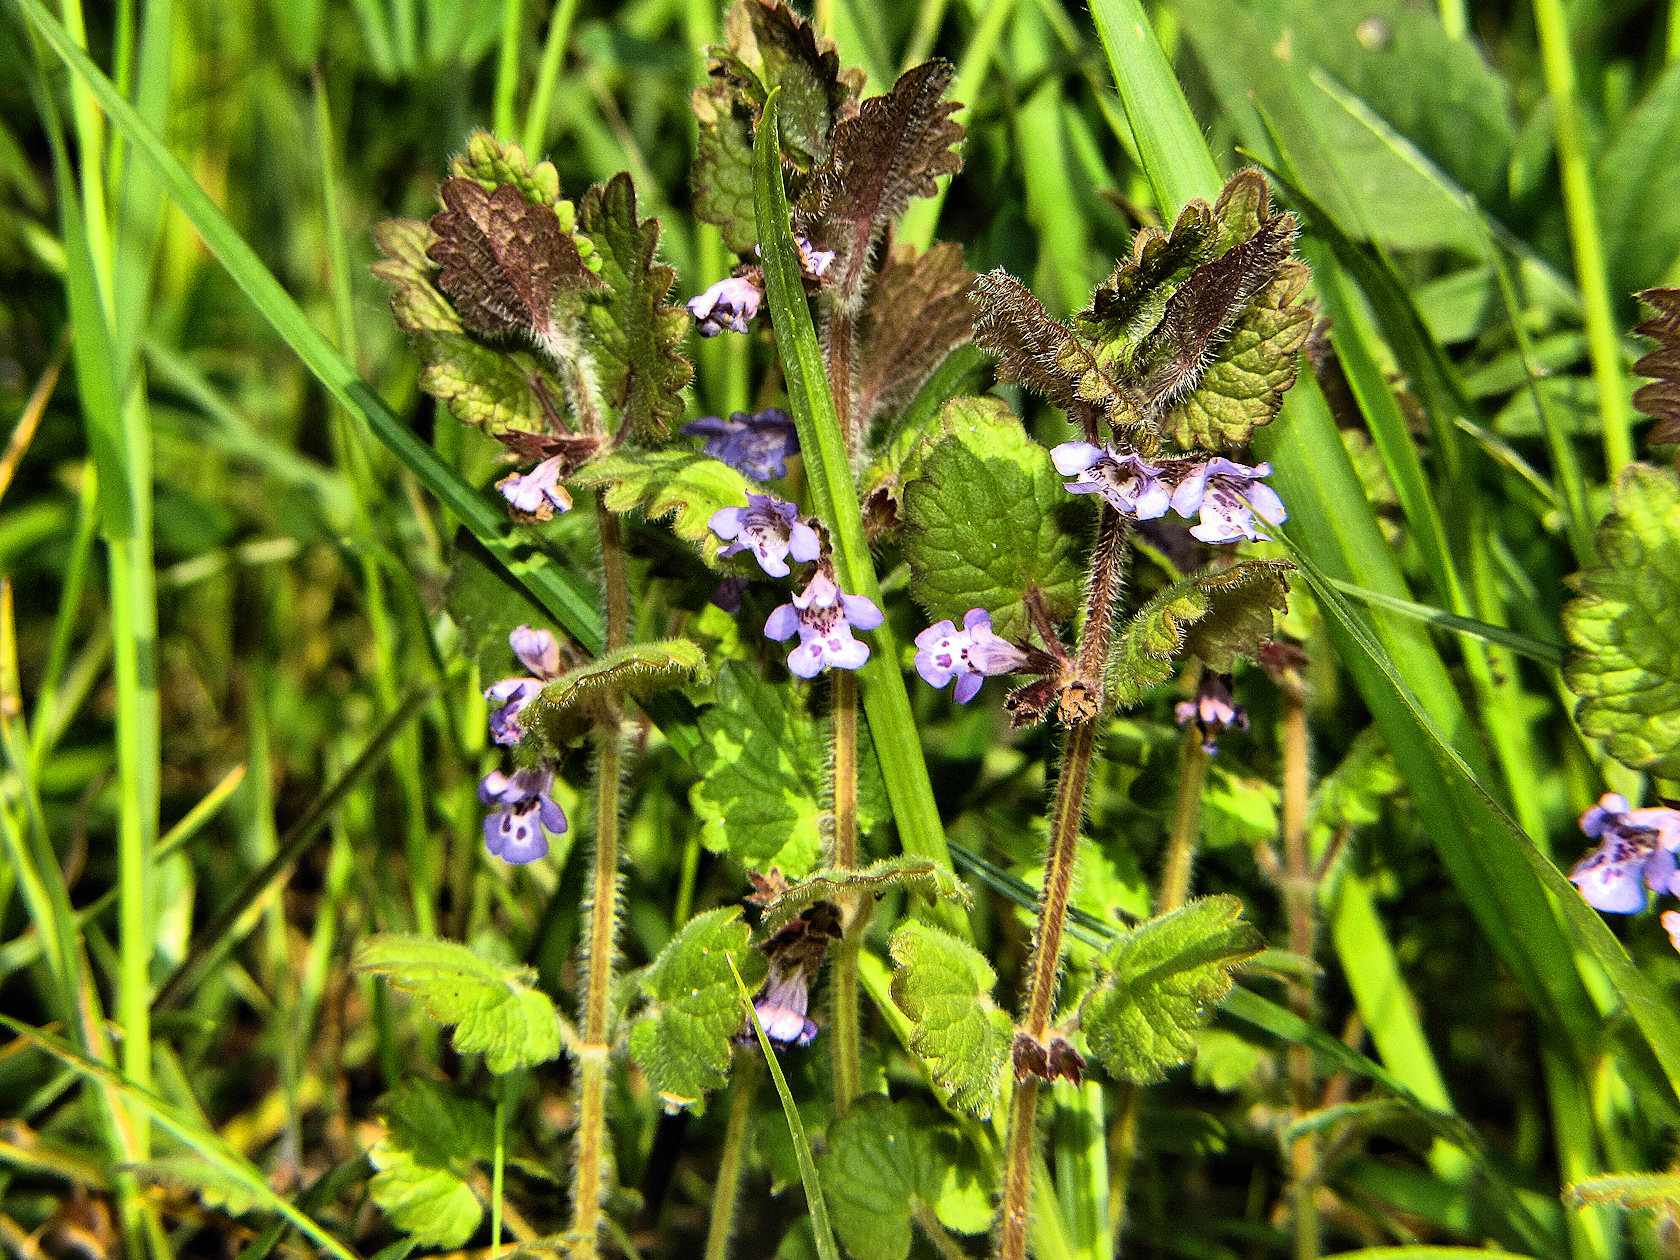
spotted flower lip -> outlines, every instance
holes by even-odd
[[[497,487],[515,517],[525,521],[547,521],[557,513],[569,511],[572,505],[571,496],[560,483],[564,455],[556,455],[543,460],[528,472],[510,474],[497,482]]]
[[[1199,518],[1189,533],[1200,541],[1213,545],[1243,541],[1263,541],[1270,537],[1255,526],[1255,517],[1273,527],[1287,521],[1287,512],[1278,494],[1261,480],[1273,472],[1269,463],[1248,466],[1219,456],[1179,467],[1171,495],[1171,509],[1186,518]]]
[[[515,865],[525,864],[544,857],[549,851],[549,835],[561,835],[569,828],[563,808],[551,798],[552,771],[545,767],[506,773],[500,770],[491,771],[480,783],[478,793],[481,804],[498,807],[485,817],[483,829],[487,849],[494,856]]]
[[[881,610],[868,598],[842,592],[825,566],[814,574],[804,590],[770,613],[763,631],[772,641],[783,642],[797,634],[801,642],[788,655],[787,663],[794,676],[808,679],[828,668],[858,669],[869,659],[870,647],[852,636],[853,629],[873,630],[885,620]]]
[[[939,689],[956,679],[953,695],[958,703],[966,704],[978,693],[986,677],[1010,673],[1026,664],[1027,656],[1024,651],[994,633],[989,612],[982,608],[972,608],[965,614],[961,631],[948,619],[933,624],[916,636],[916,670],[925,681]]]
[[[1151,520],[1165,515],[1172,503],[1172,487],[1163,477],[1163,469],[1147,462],[1134,452],[1125,452],[1085,442],[1067,442],[1054,447],[1051,452],[1053,466],[1066,478],[1065,489],[1072,494],[1098,494],[1120,513],[1138,520]]]
[[[684,433],[704,438],[704,451],[756,481],[765,482],[786,476],[786,459],[799,451],[796,427],[788,413],[780,408],[770,408],[755,413],[735,412],[729,418],[705,417],[682,426]]]
[[[1204,674],[1194,699],[1180,701],[1175,707],[1175,719],[1181,727],[1194,725],[1202,737],[1202,749],[1210,756],[1218,752],[1218,740],[1226,730],[1246,731],[1250,721],[1245,709],[1234,701],[1229,676]]]
[[[560,674],[560,645],[549,631],[520,625],[509,635],[509,643],[516,657],[531,673],[526,676],[510,676],[491,684],[483,693],[486,700],[497,706],[489,716],[489,728],[492,740],[499,745],[512,746],[523,741],[525,731],[520,721],[521,713],[547,682]]]
[[[1680,847],[1680,811],[1665,807],[1630,808],[1624,796],[1608,792],[1580,817],[1582,833],[1599,841],[1598,847],[1582,857],[1568,876],[1591,906],[1605,913],[1632,914],[1645,909],[1648,898],[1647,890],[1680,894],[1675,850]]]
[[[699,324],[698,330],[704,338],[714,337],[727,329],[739,333],[746,333],[752,320],[756,317],[764,296],[762,288],[750,276],[738,275],[725,278],[714,283],[703,292],[687,302],[686,307]]]
[[[719,551],[719,557],[729,557],[750,549],[765,574],[772,577],[786,577],[790,572],[787,557],[803,564],[816,560],[821,552],[820,540],[812,527],[801,520],[794,504],[771,496],[749,493],[747,506],[720,509],[711,516],[707,525],[715,535],[730,544]]]

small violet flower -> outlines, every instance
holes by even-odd
[[[819,1026],[807,1016],[809,979],[805,967],[799,966],[784,969],[773,961],[764,987],[754,1002],[754,1010],[767,1037],[781,1047],[808,1045],[817,1035]],[[743,1034],[744,1039],[752,1038],[750,1027]]]
[[[853,670],[860,668],[870,657],[869,646],[852,638],[852,629],[872,630],[885,620],[880,609],[866,597],[842,593],[825,566],[817,571],[803,591],[773,611],[765,623],[764,634],[773,641],[784,642],[797,632],[801,642],[788,655],[788,666],[795,676],[808,679],[829,667]]]
[[[735,412],[728,419],[705,417],[682,426],[684,433],[705,438],[704,451],[756,481],[766,482],[786,475],[786,459],[799,450],[796,428],[787,412],[779,408],[770,408],[756,413]]]
[[[572,505],[571,496],[560,483],[563,456],[557,455],[542,461],[528,472],[510,474],[497,482],[497,487],[516,518],[526,521],[548,521],[556,514],[568,511]]]
[[[538,693],[546,682],[560,674],[559,646],[550,632],[520,625],[508,637],[516,658],[531,672],[529,676],[511,676],[497,681],[485,690],[484,698],[496,706],[489,718],[489,730],[494,743],[506,746],[516,745],[523,739],[525,732],[519,720],[521,712]]]
[[[716,282],[686,304],[689,312],[698,322],[700,335],[707,338],[714,337],[726,329],[746,334],[750,322],[756,317],[764,296],[762,288],[751,276],[737,274]]]
[[[1195,698],[1179,702],[1175,708],[1175,719],[1181,727],[1194,724],[1201,736],[1203,751],[1210,755],[1216,754],[1218,738],[1227,730],[1246,731],[1249,725],[1249,719],[1245,709],[1233,700],[1229,676],[1204,674]]]
[[[1022,650],[993,632],[990,615],[985,609],[973,608],[966,614],[960,632],[949,619],[934,624],[917,635],[915,666],[922,678],[935,688],[942,688],[953,679],[957,679],[953,694],[957,702],[966,704],[979,692],[985,677],[1010,673],[1026,663],[1028,657]]]
[[[729,557],[751,549],[765,574],[777,578],[789,575],[788,556],[801,563],[816,560],[820,553],[820,540],[811,526],[800,520],[795,505],[775,497],[748,492],[748,506],[719,509],[707,523],[713,534],[731,544],[719,551],[720,557]]]
[[[1203,463],[1188,466],[1176,479],[1171,498],[1172,509],[1185,518],[1199,517],[1198,523],[1189,530],[1192,536],[1207,544],[1265,540],[1269,537],[1255,528],[1254,517],[1274,526],[1288,519],[1281,498],[1260,480],[1272,473],[1269,463],[1247,466],[1218,456]]]
[[[568,829],[568,822],[561,806],[551,798],[552,770],[547,767],[506,773],[497,769],[486,775],[480,784],[478,793],[481,804],[498,806],[486,817],[483,829],[487,848],[491,854],[513,864],[525,864],[545,856],[549,850],[548,835],[560,835]]]
[[[836,257],[834,250],[817,250],[806,237],[796,235],[794,239],[802,271],[806,277],[816,280],[821,279]]]
[[[1680,811],[1664,807],[1630,809],[1625,797],[1609,792],[1581,816],[1580,827],[1585,835],[1600,842],[1597,848],[1583,857],[1568,875],[1590,905],[1605,913],[1630,914],[1644,910],[1647,900],[1646,887],[1657,892],[1680,893],[1675,850],[1680,847]]]
[[[1073,494],[1099,494],[1119,513],[1140,520],[1151,520],[1165,515],[1172,503],[1172,487],[1162,478],[1163,470],[1147,462],[1133,452],[1124,453],[1085,442],[1067,442],[1054,447],[1050,454],[1057,471],[1070,479],[1064,487]]]

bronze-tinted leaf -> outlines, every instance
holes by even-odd
[[[856,117],[838,123],[830,152],[802,201],[802,221],[814,239],[837,254],[831,275],[841,305],[853,308],[861,296],[873,245],[883,230],[903,213],[912,197],[934,195],[937,176],[957,173],[962,161],[957,149],[965,130],[950,117],[959,106],[943,98],[954,72],[950,63],[937,58],[904,73],[887,94],[864,101]]]
[[[978,309],[974,326],[974,342],[999,357],[999,376],[1040,393],[1055,406],[1078,416],[1093,411],[1108,412],[1120,395],[1120,385],[1112,379],[1090,345],[1052,317],[1026,286],[1001,268],[977,277],[970,291],[971,301]]]
[[[433,217],[430,227],[435,237],[427,253],[440,268],[436,284],[449,299],[467,330],[485,338],[525,337],[541,345],[552,333],[554,301],[560,292],[601,288],[601,282],[584,264],[576,246],[550,207],[535,205],[513,184],[502,184],[492,192],[470,178],[452,177],[444,182],[439,193],[445,209]]]
[[[1636,391],[1633,401],[1639,409],[1658,420],[1646,436],[1651,443],[1680,443],[1680,288],[1647,289],[1638,295],[1653,313],[1635,327],[1634,332],[1658,342],[1657,346],[1634,364],[1637,374],[1654,379]]]
[[[1160,318],[1168,292],[1161,286],[1170,285],[1213,256],[1215,225],[1211,208],[1199,199],[1185,206],[1168,234],[1155,227],[1141,228],[1134,237],[1131,257],[1120,260],[1107,280],[1094,291],[1087,307],[1075,317],[1076,323],[1085,323],[1093,335],[1108,337],[1136,337],[1147,331]]]
[[[858,359],[861,364],[852,414],[865,433],[874,417],[905,405],[946,357],[973,336],[973,316],[966,294],[976,277],[964,266],[961,247],[946,242],[920,254],[908,246],[893,249],[871,286]]]
[[[779,137],[784,154],[802,169],[808,169],[826,159],[837,123],[854,112],[862,78],[858,72],[842,72],[833,42],[818,35],[813,24],[796,12],[783,0],[747,0],[742,6],[750,27],[764,90],[782,89],[779,105]]]

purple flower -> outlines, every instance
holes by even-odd
[[[872,630],[885,620],[881,611],[869,598],[842,593],[825,566],[814,574],[804,591],[793,596],[792,602],[777,607],[766,621],[764,632],[768,638],[782,643],[798,632],[800,643],[787,657],[789,669],[798,677],[809,679],[828,667],[857,670],[870,658],[869,646],[852,638],[852,629]]]
[[[804,275],[812,279],[821,279],[835,259],[835,252],[831,250],[819,250],[805,237],[796,235],[794,239],[802,271]]]
[[[1668,935],[1671,944],[1676,951],[1680,951],[1680,911],[1672,910],[1666,910],[1659,917],[1659,923]]]
[[[740,333],[747,333],[749,322],[755,318],[764,296],[762,288],[752,277],[736,275],[715,282],[702,293],[688,301],[687,309],[698,322],[701,335],[707,338],[714,337],[726,329]]]
[[[708,599],[709,603],[727,613],[735,614],[740,612],[744,594],[749,584],[749,579],[739,575],[730,575],[719,582]]]
[[[800,965],[783,969],[773,959],[765,985],[754,1002],[754,1010],[767,1037],[780,1046],[806,1046],[817,1036],[818,1026],[807,1017],[809,980],[806,969]],[[743,1038],[751,1038],[750,1028],[743,1033]]]
[[[1609,792],[1580,816],[1581,831],[1600,844],[1578,862],[1569,875],[1589,904],[1605,913],[1630,914],[1644,910],[1647,901],[1646,888],[1659,892],[1680,893],[1677,886],[1675,849],[1680,846],[1680,811],[1664,807],[1630,809],[1625,797]]]
[[[563,456],[557,455],[542,461],[527,473],[510,474],[497,482],[497,488],[506,500],[514,516],[524,521],[547,521],[556,514],[568,511],[572,505],[571,496],[559,482]]]
[[[1216,754],[1218,738],[1227,730],[1246,731],[1250,725],[1246,709],[1234,702],[1228,675],[1203,674],[1195,699],[1180,701],[1175,708],[1175,719],[1181,727],[1194,724],[1201,735],[1204,753]]]
[[[820,541],[814,530],[798,518],[798,510],[793,504],[771,496],[749,493],[747,506],[720,509],[711,516],[708,525],[713,533],[730,544],[719,551],[719,557],[729,557],[751,549],[763,571],[770,577],[786,577],[791,570],[785,559],[790,555],[797,562],[815,561],[820,553]]]
[[[1267,462],[1250,467],[1218,456],[1201,463],[1187,466],[1178,476],[1171,500],[1172,509],[1185,518],[1200,516],[1197,524],[1189,530],[1192,536],[1207,544],[1265,540],[1269,537],[1255,528],[1254,517],[1274,526],[1288,519],[1281,498],[1260,480],[1272,472]]]
[[[545,767],[506,774],[500,770],[492,771],[481,781],[478,792],[481,803],[498,807],[485,818],[483,831],[487,848],[491,854],[515,865],[528,863],[546,855],[549,850],[548,834],[559,835],[567,831],[568,823],[562,807],[550,797],[552,770]]]
[[[942,688],[953,679],[957,680],[953,693],[957,702],[965,704],[979,692],[985,677],[1009,673],[1026,664],[1027,656],[1022,650],[993,632],[990,615],[985,609],[973,608],[965,614],[962,630],[958,631],[950,619],[938,622],[917,634],[915,666],[922,678],[935,688]]]
[[[796,428],[787,412],[779,408],[770,408],[757,413],[735,412],[727,419],[705,417],[682,426],[684,433],[705,438],[704,451],[760,483],[786,475],[786,458],[799,450]]]
[[[1073,494],[1099,494],[1118,512],[1139,520],[1149,520],[1165,515],[1171,503],[1171,488],[1162,478],[1162,469],[1150,464],[1133,452],[1125,453],[1083,442],[1068,442],[1054,447],[1050,454],[1058,472],[1071,479],[1064,487]]]
[[[497,681],[484,691],[485,699],[498,706],[489,716],[489,730],[494,743],[506,746],[518,744],[524,738],[525,732],[519,720],[521,712],[540,691],[543,685],[561,672],[559,646],[551,632],[520,625],[509,636],[510,645],[516,657],[530,672],[530,676],[511,676]]]

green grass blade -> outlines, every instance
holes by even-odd
[[[75,75],[87,84],[113,124],[154,167],[205,244],[262,315],[336,400],[362,419],[440,502],[451,511],[588,652],[598,652],[605,633],[591,586],[530,549],[493,504],[467,484],[401,422],[314,325],[166,146],[37,0],[17,0],[22,14]]]
[[[1535,661],[1553,667],[1561,666],[1564,649],[1562,643],[1537,638],[1506,627],[1451,613],[1441,609],[1377,591],[1340,579],[1330,578],[1330,582],[1339,592],[1370,606],[1384,609],[1464,636],[1504,647]]]
[[[786,1118],[803,1185],[819,1260],[839,1260],[839,1252],[835,1241],[819,1176],[800,1115],[777,1056],[760,1023],[752,998],[741,977],[732,955],[726,955],[743,1006],[771,1075]]]
[[[0,1013],[0,1023],[18,1037],[61,1062],[79,1076],[112,1089],[146,1114],[201,1158],[219,1175],[239,1182],[256,1202],[283,1218],[338,1260],[358,1260],[354,1252],[271,1188],[262,1173],[215,1134],[155,1094],[107,1066],[90,1059],[55,1036]]]
[[[825,365],[807,304],[792,235],[776,137],[777,97],[771,94],[755,142],[755,187],[758,227],[769,306],[803,458],[818,514],[831,531],[839,581],[845,590],[881,602],[880,589],[863,528],[855,484],[827,382]],[[888,623],[872,632],[872,653],[861,673],[863,700],[904,851],[949,865],[950,858],[900,666],[898,645]]]

